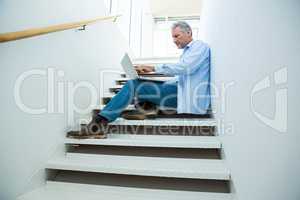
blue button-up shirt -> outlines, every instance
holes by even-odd
[[[156,66],[155,69],[158,73],[177,76],[177,84],[178,88],[177,99],[177,112],[180,113],[205,114],[210,107],[211,100],[210,95],[210,49],[208,45],[201,41],[197,40],[191,42],[185,47],[178,63],[174,64],[165,64]]]

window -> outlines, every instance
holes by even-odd
[[[194,39],[199,39],[199,32],[200,16],[170,17],[158,17],[154,18],[151,13],[150,7],[149,0],[105,0],[104,2],[106,6],[108,15],[115,15],[120,14],[123,16],[118,19],[117,24],[120,30],[120,31],[128,42],[136,58],[141,57],[170,57],[177,56],[181,53],[181,49],[179,51],[173,42],[170,29],[173,23],[180,20],[183,20],[187,22],[191,25],[193,31],[193,35]]]

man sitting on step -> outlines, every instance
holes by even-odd
[[[181,22],[174,23],[171,30],[174,43],[176,44],[179,49],[183,49],[183,52],[178,63],[174,64],[164,64],[156,66],[151,66],[145,65],[135,66],[138,73],[148,73],[152,72],[176,76],[173,80],[163,82],[135,80],[129,80],[122,88],[101,111],[99,114],[94,115],[93,119],[87,126],[87,132],[90,134],[101,134],[99,131],[100,126],[116,120],[121,114],[124,109],[135,99],[139,102],[150,102],[160,107],[165,107],[177,109],[177,113],[200,114],[206,114],[208,109],[210,108],[210,47],[205,43],[198,40],[193,40],[191,27],[186,22],[180,21]],[[102,138],[106,138],[104,134]]]

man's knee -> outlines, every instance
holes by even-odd
[[[160,98],[161,98],[162,91],[160,91],[160,88],[158,84],[154,82],[150,82],[146,81],[148,82],[143,82],[143,83],[138,85],[136,88],[136,95],[139,101],[146,101],[151,102],[156,104],[158,103]]]
[[[140,80],[136,79],[131,79],[127,81],[126,84],[129,85],[136,85],[140,84]]]
[[[128,80],[124,86],[125,87],[129,88],[133,90],[135,90],[140,83],[141,82],[137,79],[132,79]]]

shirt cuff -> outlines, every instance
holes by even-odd
[[[163,64],[159,64],[154,66],[155,68],[155,72],[158,73],[164,73]]]

